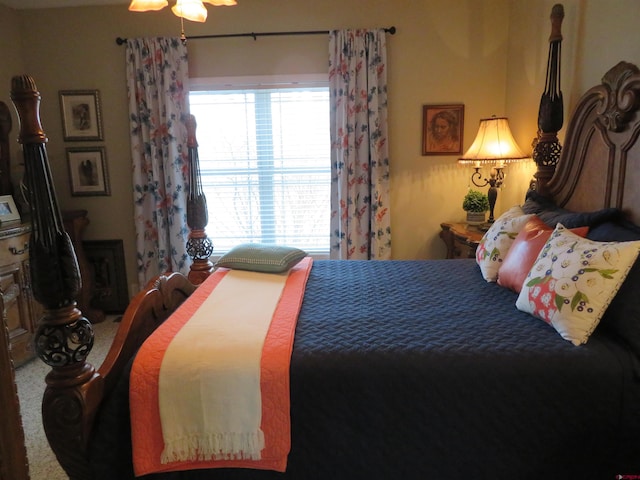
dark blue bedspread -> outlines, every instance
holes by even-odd
[[[560,337],[553,328],[515,308],[516,293],[484,281],[473,259],[437,261],[316,261],[311,271],[297,327],[291,365],[292,448],[286,473],[226,469],[147,476],[154,479],[294,479],[298,480],[387,479],[613,479],[615,474],[640,473],[640,386],[632,355],[598,329],[586,345],[577,348]],[[115,418],[126,421],[118,428],[127,433],[127,395],[113,402],[100,419],[99,435],[92,443],[97,478],[127,478],[129,440],[102,434],[106,425],[115,426]],[[126,393],[126,382],[118,388]]]

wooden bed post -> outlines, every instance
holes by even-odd
[[[34,298],[43,305],[45,311],[35,336],[35,344],[38,357],[52,368],[46,378],[47,385],[43,401],[43,424],[50,444],[60,463],[71,479],[87,479],[92,477],[86,457],[88,434],[94,415],[87,407],[89,397],[101,388],[88,388],[91,383],[102,381],[86,358],[93,345],[93,328],[77,307],[75,299],[81,287],[81,277],[73,245],[63,226],[63,220],[57,203],[45,145],[47,138],[41,127],[39,115],[40,94],[32,78],[28,76],[17,76],[12,79],[11,97],[20,119],[20,131],[18,140],[23,146],[26,184],[28,189],[32,228],[29,246],[31,279]]]
[[[213,245],[204,230],[208,222],[208,215],[206,197],[203,192],[200,172],[196,134],[196,121],[194,116],[190,115],[187,122],[189,162],[189,183],[187,207],[187,223],[190,229],[189,239],[186,246],[187,252],[193,261],[187,278],[195,285],[202,283],[213,271],[213,266],[209,259],[213,251]]]
[[[533,152],[533,158],[537,166],[537,172],[533,175],[536,179],[536,190],[543,195],[547,195],[547,184],[553,175],[561,153],[562,148],[558,139],[557,134],[563,124],[563,99],[560,87],[561,43],[563,38],[561,32],[561,26],[564,16],[564,9],[562,4],[557,4],[553,6],[550,18],[552,26],[551,34],[549,38],[550,45],[546,76],[545,89],[541,98],[538,116],[538,133]]]

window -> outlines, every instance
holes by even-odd
[[[217,86],[195,81],[189,96],[190,112],[196,116],[199,157],[203,187],[207,200],[209,219],[206,232],[214,244],[214,255],[221,253],[240,243],[254,242],[295,246],[313,254],[329,253],[330,190],[329,90],[327,80],[320,85],[316,82],[261,85],[245,85],[236,80],[229,85]]]

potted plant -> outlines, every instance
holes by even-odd
[[[484,223],[486,220],[486,213],[489,209],[489,203],[488,196],[485,194],[475,190],[469,190],[465,197],[464,196],[462,207],[467,213],[467,223],[471,225],[478,225]]]

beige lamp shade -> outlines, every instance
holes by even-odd
[[[171,9],[176,16],[195,22],[205,22],[207,17],[207,11],[204,2],[216,6],[230,6],[237,5],[237,0],[176,0],[176,4]],[[169,5],[167,0],[131,0],[129,7],[130,11],[138,12],[157,11]]]
[[[128,8],[131,11],[137,12],[156,11],[160,10],[168,5],[168,0],[132,0]]]
[[[205,22],[207,17],[207,10],[201,0],[177,0],[175,5],[172,8],[172,12],[177,16],[195,22]]]
[[[511,132],[507,117],[495,117],[481,119],[478,132],[474,141],[470,147],[463,156],[459,158],[459,163],[479,165],[481,163],[505,163],[530,157],[522,152],[515,141]]]
[[[237,1],[235,0],[203,0],[204,3],[207,3],[216,6],[232,6],[237,5]]]

